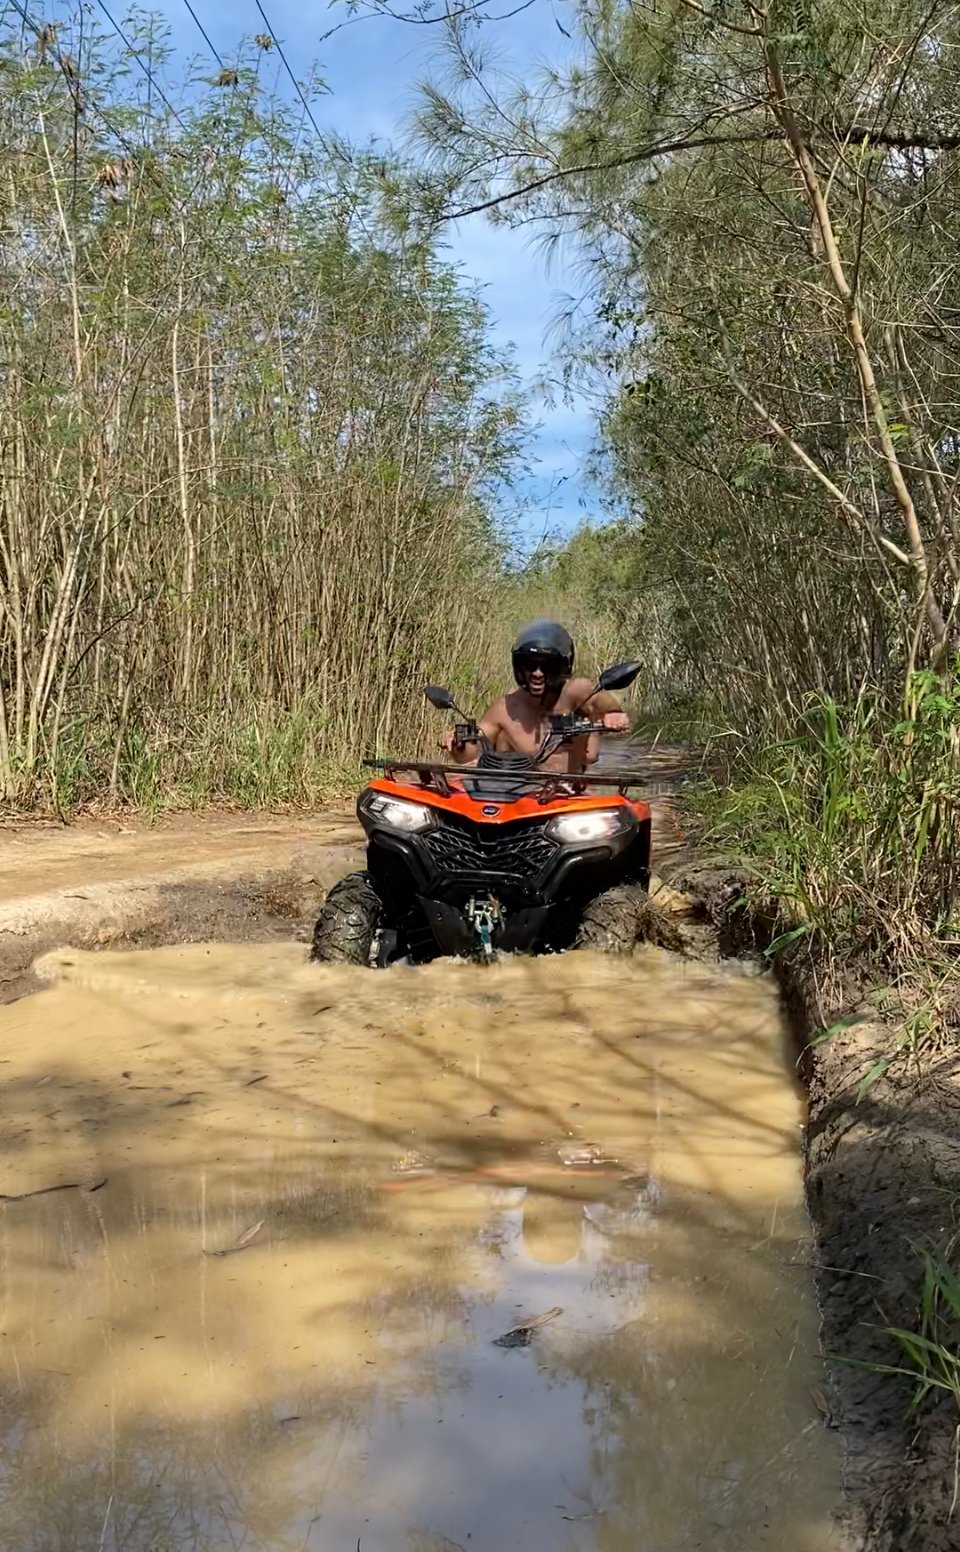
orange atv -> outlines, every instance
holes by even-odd
[[[332,886],[315,925],[312,959],[384,967],[399,960],[420,963],[445,955],[488,961],[501,952],[550,953],[576,946],[628,948],[635,939],[635,924],[650,877],[650,805],[626,795],[640,781],[625,771],[573,776],[543,768],[550,755],[575,740],[606,730],[574,713],[550,718],[550,729],[534,756],[496,753],[471,719],[456,725],[455,745],[480,744],[478,762],[470,766],[403,760],[365,761],[384,775],[370,781],[358,799],[357,812],[367,837],[367,870],[349,875]],[[623,690],[638,676],[640,663],[620,663],[603,672],[594,690]],[[433,707],[463,715],[447,690],[429,686],[423,691]]]

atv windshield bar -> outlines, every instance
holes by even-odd
[[[539,770],[519,771],[512,769],[502,774],[513,784],[522,782],[531,788],[545,791],[561,785],[574,784],[578,787],[612,787],[624,794],[628,788],[642,787],[645,783],[633,773],[613,770],[600,773],[580,774]],[[422,778],[442,777],[441,786],[449,790],[449,777],[488,778],[497,773],[471,766],[409,760],[367,759],[362,762],[366,768],[377,769],[390,773],[415,772]],[[432,785],[432,781],[426,780],[423,785]]]

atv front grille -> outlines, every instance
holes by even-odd
[[[494,889],[512,888],[524,891],[530,888],[555,853],[557,847],[544,833],[543,825],[535,821],[516,824],[469,828],[448,820],[424,835],[423,843],[428,849],[435,866],[448,884],[459,883],[474,888],[486,885]]]

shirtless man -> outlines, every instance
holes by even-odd
[[[557,623],[540,619],[524,629],[513,645],[512,660],[517,687],[493,703],[480,720],[479,727],[495,751],[535,754],[549,730],[549,716],[579,711],[586,719],[602,723],[611,733],[628,731],[630,718],[623,712],[616,696],[604,691],[591,696],[592,680],[572,676],[575,646],[568,632]],[[593,734],[560,748],[544,762],[544,769],[580,774],[599,757],[599,737]],[[455,747],[455,735],[451,730],[441,738],[441,746],[458,764],[473,764],[479,753],[479,741],[471,741],[459,748]]]

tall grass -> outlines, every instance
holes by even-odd
[[[504,546],[496,526],[497,489],[509,475],[522,432],[510,369],[490,346],[485,311],[430,248],[406,235],[404,169],[304,139],[301,119],[260,90],[261,45],[247,45],[228,81],[176,90],[159,39],[145,22],[132,41],[166,87],[166,100],[84,19],[34,39],[11,12],[0,24],[0,359],[0,802],[10,807],[228,797],[245,802],[310,799],[371,749],[423,740],[430,728],[416,689],[423,681],[460,675],[485,688],[503,644],[497,606]]]
[[[120,722],[100,713],[80,711],[60,732],[54,759],[41,766],[29,799],[67,814],[84,805],[125,803],[151,812],[220,802],[247,807],[311,806],[355,790],[365,778],[361,762],[369,754],[434,752],[446,722],[425,705],[421,685],[438,679],[450,685],[462,707],[478,712],[512,683],[509,646],[523,622],[546,613],[569,622],[578,643],[578,660],[588,674],[629,651],[612,620],[587,616],[582,601],[523,573],[501,576],[461,618],[451,619],[448,646],[427,658],[398,685],[391,716],[351,739],[341,737],[342,708],[315,689],[287,706],[249,700],[233,709],[219,705],[201,706],[188,717],[144,704]],[[338,691],[347,699],[355,692],[347,680]],[[374,685],[374,710],[381,704]]]
[[[761,892],[780,902],[784,933],[795,943],[804,938],[819,954],[836,987],[850,968],[932,1000],[933,1015],[953,1005],[951,964],[960,946],[960,859],[957,852],[960,782],[957,742],[960,735],[960,684],[924,671],[911,677],[905,715],[892,723],[864,697],[844,712],[831,699],[811,700],[795,735],[752,752],[726,747],[719,783],[700,794],[701,821],[712,844],[747,867]]]

